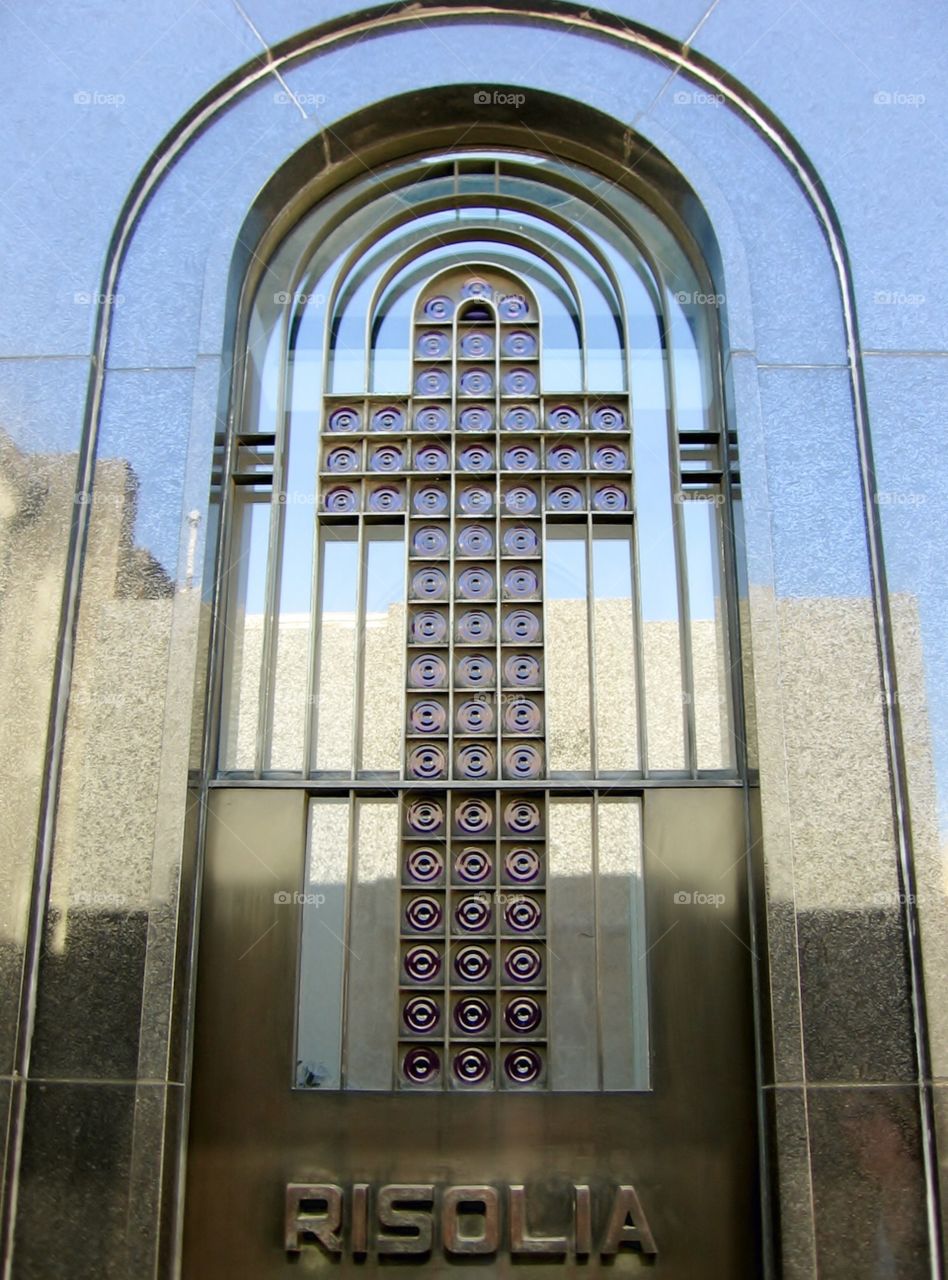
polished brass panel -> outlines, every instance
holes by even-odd
[[[446,1277],[463,1265],[480,1265],[492,1278],[655,1274],[674,1280],[739,1280],[759,1275],[749,954],[747,943],[741,790],[668,787],[644,792],[644,842],[653,1089],[645,1093],[318,1093],[291,1089],[300,906],[291,897],[302,885],[306,795],[294,789],[220,789],[211,793],[200,943],[184,1262],[185,1280],[267,1280],[301,1274],[372,1275],[399,1264],[390,1252],[400,1241],[412,1251],[400,1263],[417,1276]],[[315,1216],[327,1241],[336,1238],[341,1251],[296,1232],[297,1220]],[[545,1252],[510,1254],[519,1238],[521,1248],[542,1240]],[[431,1250],[417,1252],[430,1231]],[[300,1252],[286,1252],[290,1235]]]

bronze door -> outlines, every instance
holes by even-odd
[[[645,939],[636,961],[648,965],[649,1088],[624,1092],[402,1091],[313,1091],[294,1087],[301,907],[294,900],[304,882],[308,796],[303,789],[222,787],[211,792],[201,918],[183,1271],[188,1280],[265,1280],[297,1274],[357,1275],[400,1264],[420,1276],[443,1277],[468,1264],[492,1276],[654,1274],[684,1280],[734,1280],[759,1274],[751,991],[745,883],[743,792],[738,786],[647,787],[642,794]]]

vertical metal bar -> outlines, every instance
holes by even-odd
[[[350,939],[352,931],[352,913],[354,872],[356,867],[355,842],[357,838],[358,802],[355,793],[350,790],[348,796],[348,831],[347,868],[345,888],[345,927],[343,941],[343,957],[342,964],[343,972],[340,1074],[340,1089],[345,1090],[348,1086],[348,1016]]]
[[[598,777],[598,714],[594,611],[595,607],[592,540],[593,524],[591,511],[587,511],[586,518],[582,527],[585,546],[586,592],[586,623],[588,656],[587,667],[587,681],[589,693],[590,751],[590,765],[592,778]],[[589,482],[587,476],[587,494],[589,494]],[[584,443],[584,447],[588,447],[588,438]]]
[[[362,720],[364,697],[363,687],[365,663],[365,618],[367,562],[365,515],[360,513],[358,521],[357,564],[357,584],[355,618],[355,638],[352,736],[351,743],[351,761],[350,776],[357,779],[361,764]]]
[[[601,891],[599,861],[599,793],[597,788],[592,793],[588,801],[591,832],[593,895],[594,958],[596,981],[596,1030],[597,1052],[597,1080],[599,1089],[603,1089],[604,1077],[604,1053],[602,1015],[602,987],[600,919],[600,895]]]

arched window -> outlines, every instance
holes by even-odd
[[[647,1085],[647,1024],[642,922],[640,798],[642,787],[735,777],[739,761],[731,685],[734,615],[726,516],[730,501],[717,373],[715,305],[700,264],[644,203],[577,168],[544,158],[476,153],[415,161],[366,177],[303,218],[269,263],[248,314],[243,388],[229,458],[219,773],[227,779],[296,780],[311,792],[300,982],[297,1085],[316,1088],[634,1089]]]

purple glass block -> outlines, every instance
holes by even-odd
[[[409,853],[406,862],[406,868],[410,877],[415,881],[426,884],[436,881],[442,873],[443,867],[443,861],[440,853],[434,849],[424,847],[414,849]]]
[[[447,770],[447,760],[444,750],[435,744],[426,744],[415,747],[410,753],[408,759],[408,770],[411,776],[423,780],[431,780],[446,776]]]
[[[329,415],[327,423],[328,431],[334,433],[359,431],[361,424],[361,415],[358,409],[351,406],[342,406],[332,411]]]
[[[447,449],[438,444],[426,444],[414,450],[414,466],[416,470],[431,473],[445,473],[450,467],[450,457]]]
[[[504,1020],[510,1030],[516,1034],[528,1034],[535,1031],[540,1026],[542,1019],[542,1010],[538,1001],[529,996],[518,996],[508,1002],[504,1011]]]
[[[463,556],[487,556],[493,551],[493,536],[490,530],[482,525],[472,525],[462,528],[457,537],[457,549]]]
[[[396,406],[389,405],[380,408],[373,412],[370,424],[372,432],[386,432],[403,431],[405,424],[405,415],[403,410]]]
[[[506,684],[524,687],[535,687],[540,684],[541,670],[538,658],[532,654],[515,654],[509,656],[504,663],[504,679]]]
[[[403,1073],[409,1082],[420,1085],[429,1083],[436,1079],[440,1072],[440,1056],[433,1048],[419,1046],[411,1049],[406,1053],[403,1064]]]
[[[424,610],[415,614],[412,620],[411,629],[411,638],[414,643],[427,642],[436,644],[442,642],[447,637],[447,619],[441,614],[432,610]]]
[[[601,471],[620,471],[626,469],[628,464],[627,455],[624,449],[616,445],[610,444],[596,446],[593,452],[592,463],[594,468]]]
[[[505,855],[504,868],[507,875],[510,879],[518,883],[531,883],[538,878],[541,868],[541,861],[539,853],[534,848],[520,847],[509,850]]]
[[[546,420],[548,428],[553,431],[571,431],[580,429],[582,425],[581,413],[571,405],[558,405],[548,411]]]
[[[493,506],[493,495],[490,490],[482,486],[467,486],[461,490],[458,499],[458,504],[462,513],[469,515],[481,515],[489,513]]]
[[[432,946],[425,944],[420,944],[410,948],[405,955],[404,966],[406,974],[414,981],[434,981],[440,972],[442,962],[440,953]]]
[[[491,1008],[487,1001],[480,997],[468,996],[458,1001],[454,1011],[454,1020],[456,1028],[461,1032],[465,1034],[475,1035],[482,1034],[490,1024],[491,1018]]]
[[[425,526],[415,531],[412,541],[413,550],[418,555],[441,556],[448,550],[448,537],[445,530],[437,526]]]
[[[508,830],[522,836],[528,836],[536,834],[540,828],[540,809],[534,801],[523,798],[518,798],[507,803],[504,810],[504,823]]]
[[[607,431],[624,429],[626,422],[625,414],[619,407],[612,405],[603,405],[596,408],[591,415],[591,424],[593,429]]]
[[[509,778],[521,780],[532,780],[540,777],[542,770],[542,756],[540,751],[536,746],[526,743],[518,743],[507,748],[504,753],[504,765],[505,775]]]
[[[480,883],[489,878],[492,871],[492,861],[488,853],[483,849],[471,846],[464,849],[458,854],[455,860],[455,870],[458,878],[466,883]]]
[[[450,377],[446,370],[434,367],[430,367],[419,371],[416,376],[414,386],[416,394],[427,397],[444,396],[448,395],[450,391]]]
[[[531,330],[512,330],[505,333],[502,343],[502,351],[505,356],[516,358],[530,358],[536,355],[538,347],[536,335]]]
[[[506,408],[503,413],[502,422],[505,430],[520,432],[536,430],[538,423],[538,416],[536,410],[526,405],[516,405]]]
[[[433,600],[445,599],[448,594],[448,579],[444,571],[434,566],[425,566],[416,571],[413,575],[411,582],[412,595],[417,598]]]
[[[493,452],[487,445],[479,444],[469,444],[460,450],[458,459],[461,470],[471,472],[482,472],[490,470],[493,465]]]
[[[460,393],[465,396],[484,397],[493,394],[494,382],[491,372],[484,368],[479,367],[466,369],[461,373],[458,383]]]
[[[505,641],[511,642],[532,643],[537,641],[541,632],[541,624],[538,616],[526,609],[514,609],[505,615],[502,626],[502,634]],[[508,678],[507,683],[519,683]],[[508,667],[505,663],[505,674]]]
[[[447,681],[447,669],[444,660],[435,654],[421,654],[412,661],[409,670],[410,683],[415,687],[432,688],[444,687]]]
[[[441,1010],[438,1002],[427,996],[416,996],[407,1001],[403,1010],[403,1021],[408,1030],[416,1034],[424,1034],[433,1031],[441,1021]]]
[[[416,354],[423,358],[431,360],[439,359],[448,355],[450,350],[450,343],[447,333],[435,330],[421,332],[416,341]]]
[[[573,445],[567,444],[555,445],[547,451],[547,468],[556,471],[576,471],[582,468],[583,459],[580,449]]]
[[[493,355],[494,347],[493,337],[488,332],[473,330],[463,334],[460,341],[460,355],[467,359],[485,360]]]
[[[468,644],[475,643],[486,643],[492,639],[494,629],[491,615],[482,610],[467,610],[458,617],[456,627],[457,637],[460,642]]]
[[[448,430],[450,421],[447,408],[440,405],[428,405],[420,408],[415,412],[414,424],[415,430],[422,432],[443,432]]]
[[[529,567],[517,566],[505,572],[503,583],[505,596],[514,598],[527,598],[537,595],[539,588],[539,581],[537,573]]]
[[[503,456],[504,469],[518,471],[533,471],[538,468],[539,460],[537,450],[524,444],[518,444],[505,449]]]
[[[606,512],[620,512],[628,509],[628,498],[626,492],[620,487],[613,485],[604,485],[595,490],[593,496],[593,506],[595,510]]]
[[[483,432],[491,430],[493,425],[493,413],[488,407],[480,405],[470,405],[462,409],[458,416],[458,427],[463,432]]]
[[[484,655],[478,654],[473,654],[462,657],[457,663],[457,681],[459,685],[466,687],[485,687],[493,684],[494,670],[492,661]]]
[[[422,307],[422,313],[426,319],[436,322],[444,322],[453,316],[455,305],[452,299],[443,295],[433,295],[425,300]]]
[[[542,960],[539,952],[533,946],[519,945],[509,951],[504,961],[504,971],[508,981],[520,983],[536,983],[542,971]]]
[[[405,453],[402,448],[394,444],[385,444],[374,447],[371,451],[369,458],[369,467],[372,471],[389,473],[402,471],[405,465]]]
[[[326,470],[333,473],[344,473],[357,471],[359,467],[359,454],[356,449],[348,446],[340,446],[329,451],[326,458]]]
[[[412,733],[439,734],[444,733],[447,723],[447,713],[443,704],[431,699],[422,699],[413,703],[409,715],[409,723]]]
[[[501,296],[498,300],[498,310],[501,320],[505,322],[515,322],[521,320],[528,314],[529,306],[526,298],[522,295],[509,294]]]
[[[465,700],[457,709],[456,716],[458,731],[464,734],[486,734],[492,732],[494,725],[494,712],[491,704],[482,697]]]
[[[489,282],[479,277],[469,277],[460,288],[460,296],[465,299],[472,299],[477,298],[492,299],[494,291]]]
[[[525,1085],[533,1083],[540,1077],[542,1070],[542,1060],[537,1052],[532,1049],[524,1047],[513,1050],[507,1054],[504,1063],[505,1074],[511,1083]]]
[[[368,507],[371,512],[401,512],[404,507],[404,496],[401,488],[393,485],[384,485],[373,488],[369,494]]]
[[[431,836],[442,828],[444,821],[444,812],[442,806],[436,801],[424,797],[411,802],[406,811],[406,822],[410,831],[426,836]]]
[[[491,972],[492,964],[490,954],[482,947],[470,945],[461,948],[455,953],[454,966],[457,976],[463,980],[470,982],[483,982]]]
[[[490,804],[485,800],[478,797],[471,797],[463,800],[459,803],[455,811],[455,824],[460,831],[468,835],[479,835],[489,830],[493,819],[493,813]]]
[[[583,509],[584,505],[583,492],[578,488],[571,485],[560,485],[549,492],[547,505],[549,509],[559,511],[578,511]]]
[[[539,551],[539,539],[535,530],[527,526],[514,525],[507,528],[504,534],[503,543],[505,551],[509,554],[533,555]]]
[[[442,921],[443,915],[442,907],[436,898],[426,895],[422,895],[411,899],[406,909],[406,920],[409,927],[413,930],[421,932],[430,932],[438,928]]]
[[[503,393],[508,395],[525,396],[535,395],[537,388],[537,380],[536,375],[532,369],[520,367],[507,370],[504,374],[502,380]]]
[[[434,486],[425,486],[414,491],[413,500],[414,509],[420,514],[435,515],[444,513],[447,509],[449,501],[447,493],[443,490]]]
[[[479,566],[473,566],[459,573],[457,584],[459,596],[464,599],[483,599],[488,598],[493,594],[494,588],[493,574],[486,568]]]
[[[504,726],[510,733],[531,734],[539,732],[542,722],[541,710],[535,701],[518,695],[506,703],[504,713]]]
[[[527,515],[536,510],[538,503],[536,492],[527,485],[515,485],[506,490],[504,494],[504,504],[507,511],[512,514]]]
[[[478,894],[464,897],[459,901],[455,909],[455,919],[458,926],[467,932],[483,932],[488,928],[491,922],[491,910],[489,897],[485,894]]]
[[[346,513],[355,512],[359,506],[357,491],[350,487],[340,485],[330,489],[324,494],[323,504],[326,511],[336,513]]]
[[[514,931],[521,933],[534,932],[539,926],[542,914],[537,900],[523,895],[518,895],[505,905],[504,915],[507,926]]]
[[[493,777],[495,773],[494,753],[491,747],[481,743],[468,743],[458,749],[457,756],[458,771],[461,777],[472,780],[479,780]]]
[[[456,1081],[462,1084],[473,1085],[478,1085],[489,1079],[491,1071],[491,1059],[489,1054],[481,1048],[472,1046],[456,1053],[453,1059],[453,1070]]]

